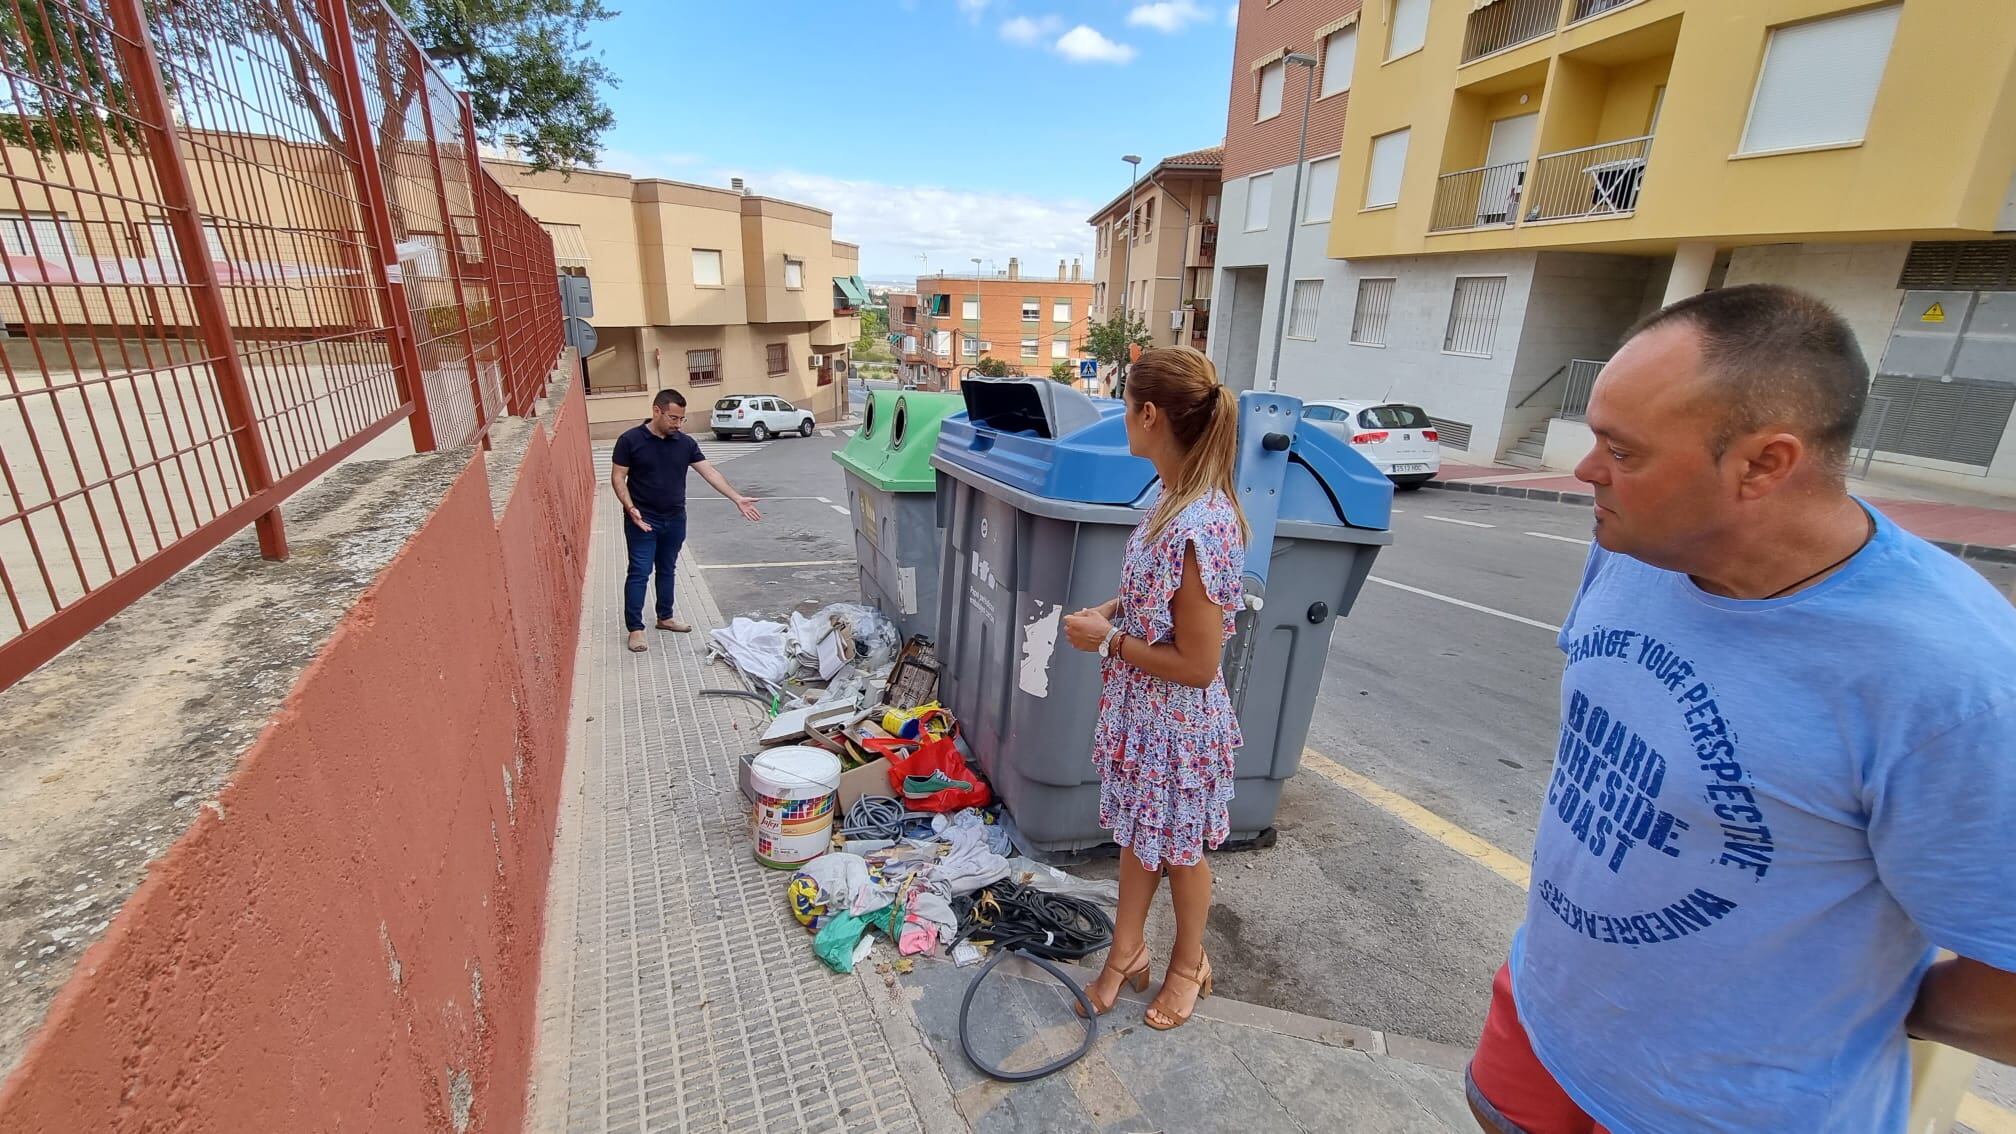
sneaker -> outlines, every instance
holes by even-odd
[[[923,777],[911,776],[905,777],[903,784],[903,795],[911,799],[925,798],[943,791],[952,789],[971,791],[974,785],[968,781],[953,779],[938,771],[934,771],[931,775]]]

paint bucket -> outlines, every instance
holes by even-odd
[[[839,757],[819,749],[801,746],[785,746],[766,751],[754,759],[749,772],[755,800],[753,822],[754,857],[759,864],[776,869],[793,869],[830,849],[832,827],[837,806],[837,792],[842,769]]]

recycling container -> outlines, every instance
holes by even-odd
[[[1088,755],[1102,689],[1097,656],[1072,649],[1062,634],[1061,616],[1112,599],[1118,590],[1127,539],[1160,493],[1152,465],[1127,453],[1122,402],[1092,398],[1059,383],[967,380],[962,389],[967,411],[944,421],[931,463],[937,474],[937,518],[943,550],[937,625],[941,700],[954,714],[979,765],[1031,844],[1045,851],[1083,850],[1110,841],[1098,822],[1098,776]],[[1271,832],[1283,784],[1298,768],[1333,632],[1362,589],[1378,549],[1390,542],[1391,483],[1348,444],[1317,428],[1301,429],[1299,399],[1249,392],[1240,398],[1239,497],[1253,533],[1246,562],[1245,608],[1226,647],[1224,671],[1246,742],[1236,759],[1236,796],[1229,809],[1233,840],[1259,840]]]
[[[936,640],[939,540],[934,502],[936,475],[929,462],[942,420],[965,407],[958,393],[879,390],[871,392],[861,429],[834,457],[843,470],[855,539],[861,597],[893,621],[904,638],[918,633]]]

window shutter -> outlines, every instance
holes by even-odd
[[[1741,152],[1751,153],[1862,141],[1878,94],[1901,8],[1894,5],[1774,28],[1771,32],[1753,100]]]

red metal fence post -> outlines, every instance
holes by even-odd
[[[419,98],[430,156],[429,165],[439,203],[444,262],[448,264],[465,346],[478,435],[485,449],[490,448],[488,413],[481,384],[480,370],[462,282],[460,255],[443,176],[435,121],[431,106],[432,92],[427,80],[428,70],[416,44],[408,42],[412,67],[422,78]]]
[[[377,261],[373,282],[380,296],[389,335],[388,347],[399,394],[415,408],[409,426],[417,452],[433,452],[437,447],[426,390],[425,371],[419,355],[386,196],[382,170],[377,167],[376,150],[365,133],[369,115],[354,52],[354,40],[348,12],[348,0],[315,0],[324,30],[326,50],[338,77],[333,92],[340,104],[345,149],[352,163],[368,240]]]
[[[162,75],[143,12],[143,0],[109,0],[129,95],[144,126],[149,154],[195,316],[216,382],[248,497],[257,497],[275,481],[221,288],[213,271],[192,183],[182,157],[176,124],[168,109]],[[271,561],[287,557],[287,542],[278,504],[257,516],[256,525],[262,555]]]

